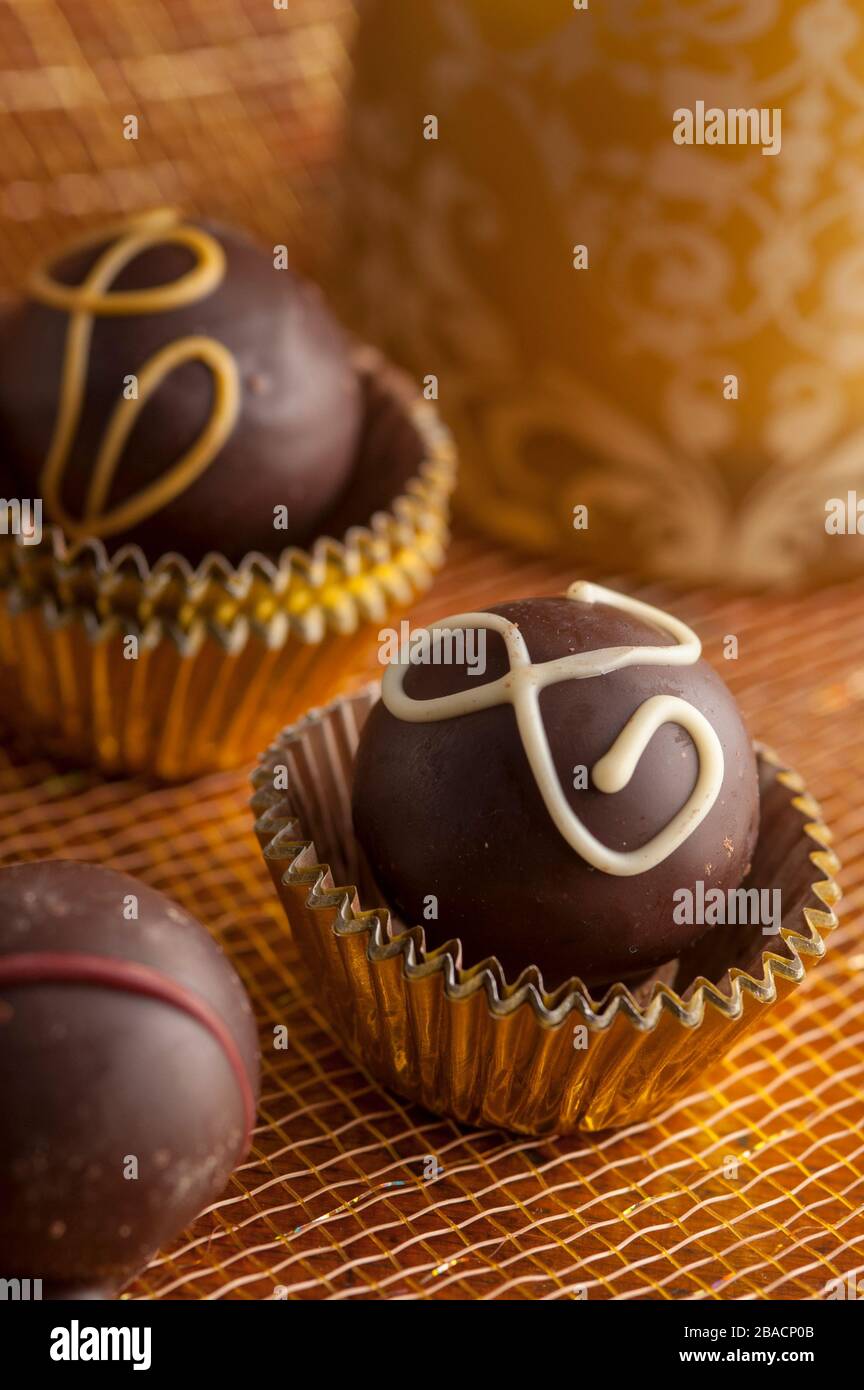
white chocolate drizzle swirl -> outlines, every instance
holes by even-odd
[[[419,701],[405,694],[404,681],[411,663],[406,653],[388,667],[382,682],[382,701],[392,716],[407,722],[437,722],[505,704],[512,704],[525,753],[547,810],[564,839],[591,866],[613,876],[634,876],[648,871],[667,859],[695,830],[713,808],[724,779],[724,756],[717,733],[704,715],[688,701],[669,695],[652,696],[639,706],[604,755],[591,768],[592,783],[602,793],[615,794],[627,786],[654,733],[665,724],[676,724],[687,731],[697,750],[700,771],[690,796],[670,822],[641,847],[627,851],[614,850],[601,842],[585,826],[567,800],[558,779],[540,711],[540,692],[548,686],[563,681],[590,678],[638,665],[692,665],[700,659],[702,643],[685,623],[650,605],[582,580],[568,588],[567,598],[576,602],[607,604],[651,624],[675,638],[675,645],[613,647],[564,656],[542,663],[532,663],[519,627],[498,613],[468,612],[439,621],[429,627],[433,653],[439,632],[472,629],[498,632],[505,642],[510,670],[497,680],[442,697]]]

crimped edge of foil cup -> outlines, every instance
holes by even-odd
[[[137,545],[124,545],[111,556],[98,538],[71,543],[59,526],[49,526],[40,546],[25,545],[20,537],[0,537],[0,567],[5,553],[7,577],[0,571],[0,592],[5,592],[12,612],[39,606],[48,625],[56,628],[73,619],[83,622],[93,643],[121,632],[139,635],[150,644],[167,637],[182,650],[193,652],[208,634],[229,651],[240,650],[253,635],[274,650],[292,637],[306,643],[319,643],[328,635],[353,634],[363,621],[379,622],[394,604],[406,604],[425,587],[444,560],[448,539],[449,500],[456,482],[457,456],[452,437],[433,404],[417,394],[402,402],[423,444],[425,456],[418,469],[386,510],[378,510],[365,525],[351,526],[340,540],[323,534],[307,549],[288,547],[275,559],[253,550],[236,565],[214,550],[194,566],[179,554],[167,553],[151,564]],[[382,354],[365,347],[358,355],[358,371],[368,376],[391,369]]]
[[[836,877],[841,867],[819,807],[799,776],[769,747],[754,740],[756,757],[775,771],[776,779],[791,793],[790,802],[802,817],[802,832],[814,845],[807,857],[820,874],[811,884],[811,901],[802,908],[800,929],[781,927],[780,934],[792,958],[763,950],[761,977],[735,967],[729,970],[731,989],[727,995],[705,976],[696,977],[686,1000],[663,982],[655,982],[650,998],[641,1005],[624,984],[617,984],[598,1002],[582,982],[574,978],[550,993],[545,990],[537,967],[528,967],[510,984],[494,956],[466,969],[457,964],[459,944],[455,939],[427,952],[423,928],[417,925],[393,937],[389,931],[391,912],[385,907],[362,908],[356,885],[334,885],[330,865],[316,857],[315,843],[307,837],[285,794],[273,787],[273,771],[289,745],[300,741],[311,725],[322,721],[344,701],[340,699],[322,709],[311,711],[272,743],[252,776],[255,830],[265,858],[281,870],[282,883],[308,888],[306,907],[337,914],[332,930],[341,935],[366,935],[366,956],[372,963],[402,955],[404,977],[410,981],[441,972],[446,999],[457,1002],[483,990],[492,1016],[505,1017],[527,1004],[543,1027],[554,1028],[575,1014],[593,1031],[606,1031],[620,1012],[640,1032],[655,1030],[663,1013],[668,1013],[686,1028],[698,1028],[708,1008],[733,1021],[743,1016],[745,992],[766,1006],[778,998],[777,976],[798,983],[806,972],[805,958],[820,959],[827,953],[823,936],[838,926],[835,907],[842,894]]]

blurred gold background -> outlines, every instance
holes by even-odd
[[[345,247],[335,275],[354,321],[418,372],[440,374],[442,410],[456,433],[463,461],[462,509],[482,528],[543,553],[551,549],[692,582],[782,584],[860,567],[861,539],[825,535],[825,500],[864,485],[864,13],[852,0],[614,0],[575,13],[567,0],[429,0],[421,6],[369,0],[360,29],[344,191]],[[752,147],[675,145],[673,111],[702,101],[708,106],[782,109],[782,149],[773,158]],[[571,514],[575,504],[589,505],[589,530],[574,533]],[[575,244],[589,246],[589,270],[572,268]],[[426,113],[438,116],[438,140],[421,138]],[[726,374],[739,377],[739,399],[722,397]]]
[[[284,10],[267,0],[0,0],[0,292],[12,293],[35,258],[52,250],[59,239],[127,211],[168,203],[245,226],[268,244],[287,243],[299,264],[308,265],[343,122],[343,94],[349,75],[348,45],[356,22],[352,0],[284,0]],[[124,117],[139,117],[138,139],[124,139]]]
[[[168,202],[245,225],[269,244],[286,242],[300,267],[320,277],[349,324],[420,375],[438,376],[441,412],[455,431],[462,455],[461,516],[489,534],[537,553],[679,580],[756,587],[822,581],[860,568],[861,538],[825,536],[825,501],[864,485],[864,17],[852,0],[614,0],[578,11],[566,0],[275,0],[154,0],[20,0],[0,7],[0,292],[12,293],[27,266],[63,233],[130,209]],[[775,158],[754,147],[683,147],[672,142],[672,112],[696,103],[782,109],[782,150]],[[123,139],[123,118],[139,115],[139,139]],[[588,530],[573,530],[573,507],[588,506]],[[572,268],[577,243],[589,248],[589,270]],[[726,375],[738,377],[739,399],[722,398]],[[423,139],[427,115],[439,119],[438,140]]]

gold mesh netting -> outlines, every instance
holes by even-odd
[[[468,1131],[409,1106],[382,1090],[340,1051],[323,1020],[298,992],[283,919],[251,832],[246,776],[223,774],[169,790],[140,781],[105,781],[91,772],[66,772],[7,750],[0,760],[0,856],[4,861],[58,855],[105,862],[144,878],[200,916],[225,945],[250,991],[261,1023],[264,1052],[263,1092],[253,1154],[235,1175],[227,1194],[149,1267],[128,1296],[187,1298],[575,1298],[812,1298],[836,1278],[864,1272],[864,948],[860,930],[864,860],[864,740],[864,581],[803,597],[749,599],[651,588],[639,592],[691,622],[739,698],[752,731],[775,747],[802,773],[836,832],[847,896],[828,956],[780,1009],[688,1096],[675,1102],[654,1121],[604,1135],[532,1142],[495,1131]],[[449,568],[415,615],[420,621],[503,598],[558,591],[573,577],[463,540]],[[720,657],[726,633],[739,639],[738,661]],[[287,1025],[288,1047],[273,1049],[273,1028]]]
[[[300,265],[314,260],[325,189],[343,117],[343,90],[349,74],[348,46],[355,22],[351,0],[288,0],[277,10],[271,0],[24,0],[13,4],[0,2],[0,293],[13,294],[36,258],[54,251],[60,238],[128,211],[168,203],[244,226],[270,244],[289,244]],[[138,139],[124,138],[124,119],[138,117]]]

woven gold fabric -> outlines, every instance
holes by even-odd
[[[299,260],[309,259],[318,237],[313,229],[343,116],[342,93],[348,73],[347,45],[354,25],[352,0],[288,0],[280,10],[269,0],[66,0],[0,0],[0,290],[13,291],[36,258],[55,249],[59,238],[131,210],[176,202],[186,210],[240,223],[270,244],[288,244]],[[125,139],[124,123],[129,116],[138,117],[138,139]]]
[[[836,833],[847,897],[828,956],[767,1023],[657,1120],[612,1133],[533,1143],[494,1131],[468,1131],[416,1109],[383,1091],[339,1050],[324,1021],[299,993],[283,918],[252,835],[244,776],[222,774],[169,790],[142,781],[106,782],[91,772],[66,771],[7,749],[0,757],[0,857],[5,861],[58,855],[106,862],[146,879],[200,916],[225,945],[252,994],[262,1028],[263,1090],[254,1151],[222,1199],[156,1260],[130,1291],[128,1297],[217,1298],[734,1299],[819,1296],[833,1279],[864,1274],[864,944],[861,933],[864,832],[860,790],[864,776],[864,583],[855,582],[802,599],[745,599],[651,587],[639,595],[670,607],[700,632],[707,652],[740,698],[749,726],[801,771]],[[560,590],[573,576],[462,540],[446,572],[416,614],[422,621],[501,598]],[[738,662],[721,660],[722,638],[731,633],[739,638]],[[274,1050],[273,1028],[287,1025],[288,1047]]]

